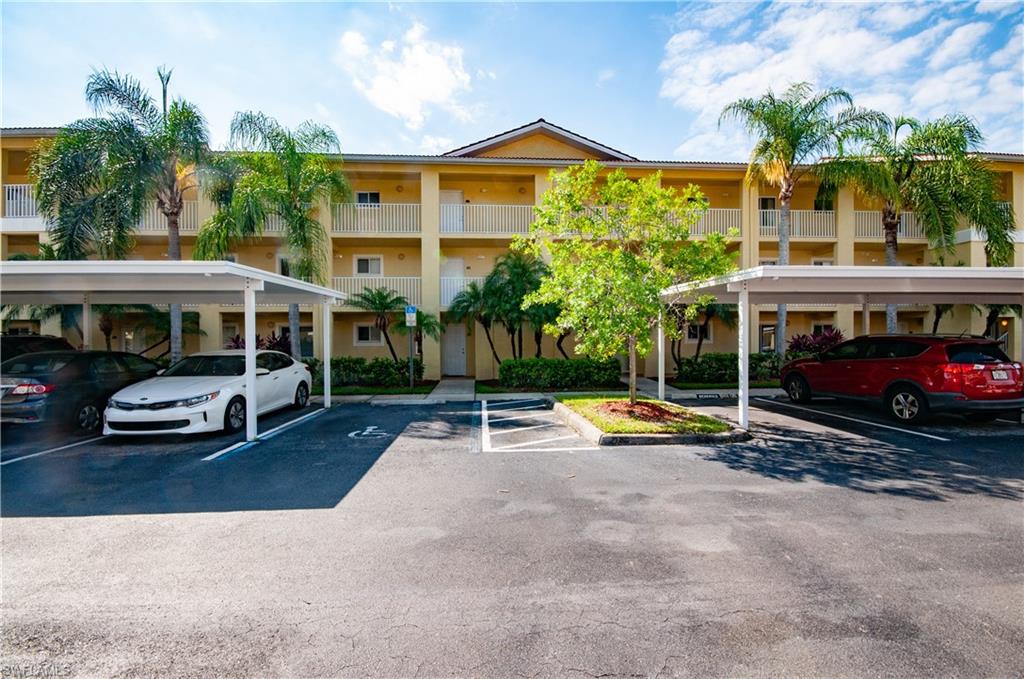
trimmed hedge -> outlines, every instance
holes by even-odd
[[[399,387],[408,385],[408,359],[396,362],[389,358],[380,357],[370,360],[360,357],[348,357],[344,356],[331,358],[331,376],[332,386],[368,386]],[[310,358],[304,361],[311,368],[314,386],[322,387],[322,360]],[[424,370],[423,362],[416,356],[414,362],[414,377],[416,381],[422,381]]]
[[[709,352],[702,355],[696,360],[691,357],[684,357],[677,365],[677,380],[698,383],[730,383],[738,381],[738,354]],[[750,379],[756,381],[766,381],[778,378],[783,364],[796,356],[787,355],[783,358],[773,351],[750,354]]]
[[[620,385],[621,368],[618,359],[612,358],[603,360],[586,358],[563,359],[545,358],[528,358],[502,361],[499,368],[499,383],[506,387],[539,389],[565,389],[613,386]]]

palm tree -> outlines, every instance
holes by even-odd
[[[224,260],[241,241],[261,237],[267,216],[258,185],[251,174],[247,156],[242,154],[226,153],[210,157],[201,172],[204,192],[215,208],[215,212],[200,227],[193,250],[193,258],[197,260]]]
[[[495,348],[491,332],[494,319],[492,300],[487,287],[479,284],[475,281],[471,281],[453,299],[448,308],[448,315],[451,321],[462,322],[467,319],[480,324],[484,331],[495,362],[500,364],[501,360]]]
[[[1012,313],[1020,317],[1022,316],[1022,305],[998,304],[1000,305],[983,305],[986,313],[984,335],[990,337],[998,339],[996,334],[997,328],[996,328],[999,317]]]
[[[262,214],[277,216],[283,221],[289,254],[289,275],[324,286],[328,282],[331,246],[329,237],[317,217],[320,203],[331,200],[346,200],[351,191],[338,163],[333,164],[328,154],[340,154],[340,144],[334,132],[328,127],[307,121],[290,131],[272,118],[256,112],[239,112],[231,123],[231,145],[253,153],[244,160],[248,170],[237,181],[233,194],[243,204],[234,206],[232,213],[235,218],[220,224],[212,223],[207,228],[227,230],[246,235],[258,235],[263,223],[253,221]],[[301,358],[298,304],[290,304],[289,309],[289,327],[292,355]],[[226,242],[232,239],[221,235],[220,240]]]
[[[709,304],[703,308],[702,315],[702,320],[698,327],[698,332],[697,343],[694,355],[694,361],[699,359],[704,341],[708,334],[712,319],[718,318],[727,328],[732,329],[736,327],[737,321],[737,309],[735,305],[725,304]]]
[[[535,344],[535,358],[542,358],[542,341],[545,327],[556,323],[561,311],[558,305],[549,303],[528,306],[525,310],[525,318],[530,324],[533,331],[533,337]],[[556,345],[564,357],[568,358],[561,345],[568,333],[564,331],[558,335]]]
[[[136,78],[105,70],[92,73],[86,84],[86,100],[100,117],[78,120],[60,132],[52,144],[42,149],[33,162],[40,211],[53,222],[49,232],[59,259],[83,259],[95,250],[102,258],[121,258],[132,246],[132,232],[142,215],[146,199],[155,198],[157,206],[168,222],[168,259],[181,260],[179,221],[186,191],[195,187],[195,169],[208,151],[208,135],[205,120],[196,106],[182,99],[168,100],[171,71],[160,67],[157,71],[161,86],[161,99],[157,103]],[[181,305],[171,304],[171,359],[180,359],[182,342]]]
[[[765,182],[778,188],[779,215],[778,234],[779,251],[778,264],[789,265],[790,216],[791,200],[798,181],[815,171],[815,164],[822,157],[834,154],[839,148],[842,139],[850,137],[852,132],[867,128],[878,122],[880,114],[853,106],[851,96],[844,90],[832,87],[815,93],[810,83],[803,82],[792,85],[778,97],[771,89],[757,99],[745,98],[733,102],[723,109],[719,121],[736,120],[755,138],[746,176],[747,183]],[[785,336],[786,306],[781,303],[778,307],[776,326],[776,351],[781,354],[785,351],[785,343],[780,339]]]
[[[375,316],[374,325],[381,333],[385,340],[393,359],[397,362],[398,357],[391,340],[388,330],[392,321],[391,316],[401,310],[408,305],[407,299],[396,292],[385,287],[367,288],[352,297],[349,302],[352,306],[374,314]]]
[[[434,315],[417,309],[416,314],[416,326],[412,328],[414,341],[416,348],[416,352],[422,363],[423,360],[423,342],[424,336],[432,338],[436,341],[440,341],[443,330],[443,327],[439,319]],[[410,330],[405,321],[405,317],[401,316],[395,326],[396,332],[403,335],[407,335]]]
[[[539,258],[518,251],[514,251],[504,255],[497,260],[494,268],[485,280],[485,294],[493,300],[494,317],[502,324],[509,336],[514,359],[523,357],[523,324],[527,317],[522,302],[526,296],[539,288],[541,279],[546,271],[546,266]]]
[[[912,118],[883,116],[881,123],[855,131],[859,141],[853,153],[845,153],[823,165],[822,173],[830,185],[851,184],[868,199],[880,204],[887,266],[897,266],[898,235],[902,212],[913,212],[932,248],[944,253],[954,252],[960,220],[965,218],[986,237],[986,249],[992,266],[1006,266],[1013,258],[1013,214],[998,201],[998,177],[977,153],[984,136],[967,116],[952,115],[924,123]],[[896,306],[887,305],[887,332],[896,333]]]

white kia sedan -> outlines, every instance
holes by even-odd
[[[236,432],[244,428],[246,415],[245,398],[245,363],[244,350],[229,350],[194,354],[179,361],[154,377],[132,385],[115,393],[109,400],[104,413],[104,434],[133,435],[164,433],[190,434],[217,431]],[[287,406],[304,407],[308,403],[312,379],[307,365],[277,351],[258,351],[256,355],[256,379],[257,413],[262,414]]]

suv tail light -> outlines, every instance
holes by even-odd
[[[953,363],[947,363],[942,366],[943,374],[947,388],[951,388],[958,390],[962,390],[962,376],[963,372],[961,364]]]
[[[16,395],[37,395],[51,392],[55,389],[55,385],[41,384],[19,384],[12,389],[11,394]]]

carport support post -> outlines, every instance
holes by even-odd
[[[331,407],[331,333],[333,320],[332,303],[333,299],[324,297],[321,305],[322,313],[322,329],[323,363],[322,367],[323,371],[323,407],[326,409]]]
[[[870,335],[870,303],[867,297],[865,297],[862,307],[861,330],[861,335]]]
[[[83,296],[82,327],[82,347],[85,351],[91,348],[92,316],[91,309],[91,303],[89,295],[87,294]]]
[[[658,387],[658,400],[665,401],[665,373],[664,346],[665,338],[663,321],[664,315],[663,309],[659,314],[657,326],[657,335]]]
[[[255,289],[256,281],[247,278],[245,282],[244,297],[245,364],[246,416],[246,441],[254,441],[257,437],[257,403],[256,374],[256,306]]]
[[[744,282],[743,288],[738,294],[738,361],[739,391],[739,426],[744,429],[749,428],[749,382],[748,331],[750,310],[749,295]]]

